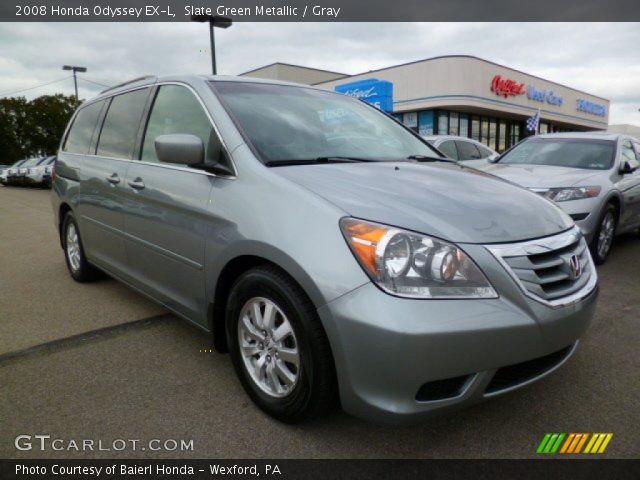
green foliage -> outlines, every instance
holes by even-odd
[[[57,152],[61,138],[68,122],[78,105],[74,96],[55,95],[45,95],[29,101],[24,97],[4,98],[0,100],[0,164],[10,164],[25,157],[52,155]]]

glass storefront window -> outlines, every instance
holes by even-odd
[[[489,147],[493,149],[494,150],[496,150],[497,146],[497,121],[494,117],[489,120]]]
[[[439,112],[438,121],[438,134],[443,135],[444,135],[448,134],[449,128],[449,123],[448,112],[446,111],[441,111]]]
[[[546,122],[540,122],[539,128],[539,132],[540,134],[549,133],[549,124]]]
[[[418,133],[421,135],[434,135],[434,114],[433,110],[428,110],[419,112],[418,117]]]
[[[471,138],[477,141],[480,141],[480,118],[477,116],[473,116],[471,122]]]
[[[506,120],[500,120],[499,126],[498,137],[498,146],[497,150],[498,152],[502,152],[506,149],[507,135],[507,127]]]
[[[488,145],[489,139],[489,123],[488,118],[484,117],[481,120],[481,131],[480,142],[485,144]]]
[[[519,142],[521,137],[521,125],[518,123],[512,123],[511,125],[510,142],[510,146],[512,146]]]
[[[450,112],[449,117],[449,134],[452,135],[458,135],[459,133],[459,116],[458,112]]]
[[[469,118],[467,114],[460,113],[460,120],[459,135],[464,137],[468,137],[469,135]]]

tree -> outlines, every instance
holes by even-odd
[[[26,157],[51,155],[57,152],[61,138],[68,122],[78,105],[75,97],[59,94],[42,96],[30,101],[23,97],[8,98],[0,99],[0,163],[9,164]]]
[[[29,147],[28,145],[29,141],[26,135],[28,130],[27,126],[28,110],[28,101],[22,97],[0,99],[0,163],[12,163],[19,159],[28,156]]]
[[[76,109],[78,104],[73,96],[65,96],[61,94],[49,95],[39,97],[29,102],[28,109],[28,121],[30,132],[28,137],[30,142],[29,151],[30,155],[36,155],[43,156],[55,154],[58,150],[60,142],[70,118]]]

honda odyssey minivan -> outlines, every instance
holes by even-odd
[[[393,422],[415,419],[469,405],[532,383],[560,367],[572,356],[593,315],[597,296],[597,275],[584,238],[569,216],[547,199],[498,178],[444,158],[419,137],[377,109],[351,97],[306,86],[243,78],[202,76],[145,77],[114,88],[83,104],[73,117],[61,144],[53,180],[53,210],[68,269],[75,281],[87,282],[104,272],[153,299],[200,328],[212,332],[215,348],[229,354],[244,389],[258,406],[280,421],[295,422],[317,415],[339,401],[345,411],[364,418]]]

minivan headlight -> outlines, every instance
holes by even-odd
[[[452,244],[426,235],[418,234],[393,227],[351,218],[343,218],[340,223],[341,229],[356,258],[365,271],[376,284],[385,291],[396,296],[415,298],[445,299],[462,298],[497,298],[497,293],[482,272],[468,256],[459,248]]]

